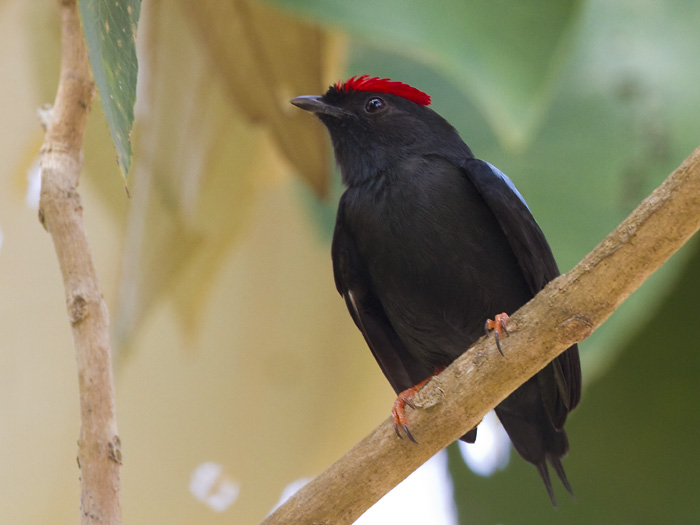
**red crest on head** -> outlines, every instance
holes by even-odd
[[[338,91],[347,91],[352,90],[392,94],[402,97],[418,104],[427,106],[431,103],[431,99],[429,95],[409,85],[385,78],[374,77],[370,78],[369,75],[363,75],[359,77],[354,76],[343,83],[337,82],[334,87]]]

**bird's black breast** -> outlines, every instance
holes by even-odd
[[[354,239],[358,254],[368,272],[373,293],[379,300],[393,328],[411,354],[432,367],[448,365],[483,333],[485,320],[500,312],[513,312],[532,297],[508,242],[493,213],[460,168],[447,160],[436,156],[422,156],[407,159],[363,185],[349,188],[343,197],[343,215],[338,217]]]

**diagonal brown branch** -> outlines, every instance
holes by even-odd
[[[78,373],[81,414],[81,426],[78,444],[78,461],[81,473],[81,515],[83,524],[121,524],[119,467],[121,463],[120,444],[116,426],[115,399],[110,349],[108,312],[100,290],[83,222],[81,201],[77,191],[81,166],[81,150],[86,121],[94,91],[76,0],[62,0],[61,5],[62,33],[62,59],[60,80],[52,114],[40,155],[42,178],[39,216],[42,223],[52,237],[64,283],[68,314],[73,333]]]
[[[552,282],[532,300],[511,317],[508,337],[502,343],[505,358],[499,355],[492,340],[483,338],[420,392],[416,398],[418,409],[408,413],[413,433],[420,442],[419,446],[396,438],[391,422],[387,420],[324,472],[307,485],[264,521],[265,525],[296,523],[334,525],[351,523],[392,488],[433,455],[477,424],[485,414],[570,345],[585,339],[611,315],[615,309],[700,228],[700,147],[621,224],[572,270]]]

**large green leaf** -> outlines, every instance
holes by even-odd
[[[487,0],[438,0],[431,2],[420,0],[388,0],[380,2],[361,0],[350,2],[342,0],[273,0],[276,4],[344,29],[353,35],[432,67],[454,83],[465,95],[472,96],[503,143],[516,147],[522,147],[545,113],[557,84],[561,64],[567,55],[578,23],[582,2],[578,0],[555,2],[548,0],[529,0],[521,2],[494,2]],[[363,70],[356,73],[384,74],[382,70]]]
[[[95,0],[80,0],[79,5],[93,76],[99,92],[101,102],[117,152],[119,164],[125,180],[129,173],[132,154],[130,135],[134,118],[133,110],[136,98],[136,86],[138,67],[135,48],[135,39],[140,12],[141,0],[123,0],[119,1]]]

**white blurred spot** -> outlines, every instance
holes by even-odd
[[[192,474],[189,486],[190,491],[196,499],[204,503],[216,512],[222,512],[235,502],[240,492],[240,485],[223,475],[223,468],[220,464],[213,462],[205,462],[198,466]]]
[[[511,445],[508,436],[494,412],[490,411],[478,426],[477,438],[475,444],[470,444],[459,441],[458,444],[464,460],[469,468],[475,473],[482,476],[489,476],[498,470],[503,470],[507,465],[509,461]]]
[[[47,131],[50,125],[52,119],[53,113],[53,105],[46,103],[37,109],[37,115],[39,122],[42,127],[44,131]]]
[[[271,509],[270,514],[279,507],[309,482],[310,482],[312,478],[301,478],[292,482],[286,486],[283,490],[279,500],[275,506]]]
[[[25,198],[27,206],[32,209],[38,210],[39,206],[41,185],[41,171],[38,157],[27,171],[27,189]]]
[[[453,487],[447,468],[447,456],[443,450],[409,476],[367,511],[356,521],[354,525],[382,525],[398,523],[402,525],[422,525],[429,523],[444,525],[457,525],[457,516],[453,500]],[[301,478],[286,486],[274,510],[311,480],[307,478]]]
[[[448,525],[457,525],[457,515],[453,499],[453,488],[451,479],[448,472],[446,451],[436,455],[414,472],[367,511],[356,521],[354,525],[384,525],[388,524],[415,525],[433,524]]]
[[[444,525],[457,525],[457,515],[453,499],[453,486],[448,472],[446,451],[436,455],[413,473],[368,510],[356,521],[354,525],[381,525],[397,523],[404,525],[422,525],[428,523]],[[489,412],[479,426],[476,443],[470,444],[459,442],[460,450],[465,461],[471,470],[480,475],[487,476],[506,467],[509,461],[511,444],[507,435],[494,412]],[[275,509],[310,481],[308,478],[301,478],[291,483],[284,489]]]

